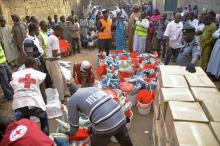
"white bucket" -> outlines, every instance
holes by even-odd
[[[137,100],[138,103],[137,104],[138,110],[141,115],[148,115],[150,113],[152,102],[151,102],[148,104],[143,104],[138,101]]]

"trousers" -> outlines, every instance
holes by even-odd
[[[109,55],[109,52],[112,46],[112,40],[110,39],[100,39],[98,40],[99,52],[104,51],[105,51],[107,56]]]
[[[146,36],[139,36],[135,34],[134,36],[133,51],[138,51],[140,53],[144,53],[146,49],[145,47],[146,45]]]
[[[118,142],[119,142],[120,146],[133,146],[132,142],[129,136],[127,128],[124,123],[124,125],[123,125],[119,128],[115,132],[106,134],[92,134],[91,139],[91,146],[107,146],[110,142],[111,137],[114,135]]]
[[[165,65],[168,65],[170,62],[173,55],[175,59],[178,57],[180,48],[174,48],[176,49],[172,48],[168,48],[166,54],[165,61]]]
[[[46,111],[44,111],[41,109],[37,107],[31,107],[33,108],[26,107],[22,107],[24,108],[19,108],[14,111],[17,113],[18,113],[18,112],[22,114],[18,117],[17,116],[17,120],[19,120],[23,118],[27,118],[28,119],[32,116],[38,117],[40,120],[41,126],[41,130],[47,135],[49,135],[49,128],[48,119]]]
[[[7,64],[1,64],[0,67],[0,82],[2,90],[3,90],[4,96],[6,99],[11,100],[13,97],[13,90],[9,82],[10,82],[11,76],[11,71],[9,69]]]

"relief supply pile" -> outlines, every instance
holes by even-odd
[[[220,146],[220,113],[219,115],[220,107],[220,93],[212,82],[205,73],[200,67],[196,67],[197,72],[193,74],[185,71],[185,67],[175,66],[160,66],[160,70],[158,76],[158,85],[156,91],[155,99],[153,102],[154,111],[153,126],[153,138],[154,146]]]
[[[98,83],[98,87],[102,89],[112,96],[113,99],[118,102],[122,106],[125,113],[127,117],[127,119],[131,121],[133,113],[132,114],[131,107],[133,106],[137,106],[140,114],[145,115],[149,113],[151,108],[152,103],[154,98],[157,81],[157,70],[158,62],[157,54],[147,54],[149,53],[140,54],[136,52],[129,53],[124,51],[117,51],[113,54],[108,55],[110,56],[105,56],[104,53],[100,53],[98,57],[98,62],[97,75],[99,80]]]

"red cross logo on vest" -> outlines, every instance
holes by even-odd
[[[22,137],[26,134],[28,129],[27,128],[25,125],[20,125],[16,127],[11,133],[9,138],[11,142],[15,141]]]
[[[18,82],[21,83],[25,84],[24,85],[24,88],[30,88],[31,84],[36,84],[36,80],[32,78],[31,79],[31,74],[27,74],[26,73],[25,78],[20,78]]]

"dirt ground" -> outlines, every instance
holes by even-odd
[[[152,146],[152,136],[151,138],[152,132],[152,128],[153,112],[146,116],[141,116],[138,112],[137,108],[133,106],[132,110],[134,114],[133,120],[132,121],[131,128],[129,131],[131,138],[133,142],[134,146]],[[63,60],[71,61],[72,63],[79,62],[83,60],[87,60],[91,62],[92,63],[94,67],[94,72],[97,66],[97,60],[96,56],[98,51],[96,50],[84,50],[86,49],[82,50],[82,54],[79,54],[64,58]],[[3,115],[11,115],[13,118],[13,112],[11,108],[11,102],[7,102],[3,103],[0,102],[0,114]],[[50,126],[50,130],[51,132],[55,132],[57,125],[56,121],[54,120],[50,120],[49,122]],[[220,81],[219,81],[215,83],[219,90],[220,88]],[[118,146],[120,145],[112,143],[108,146]],[[2,98],[2,93],[0,97]]]

